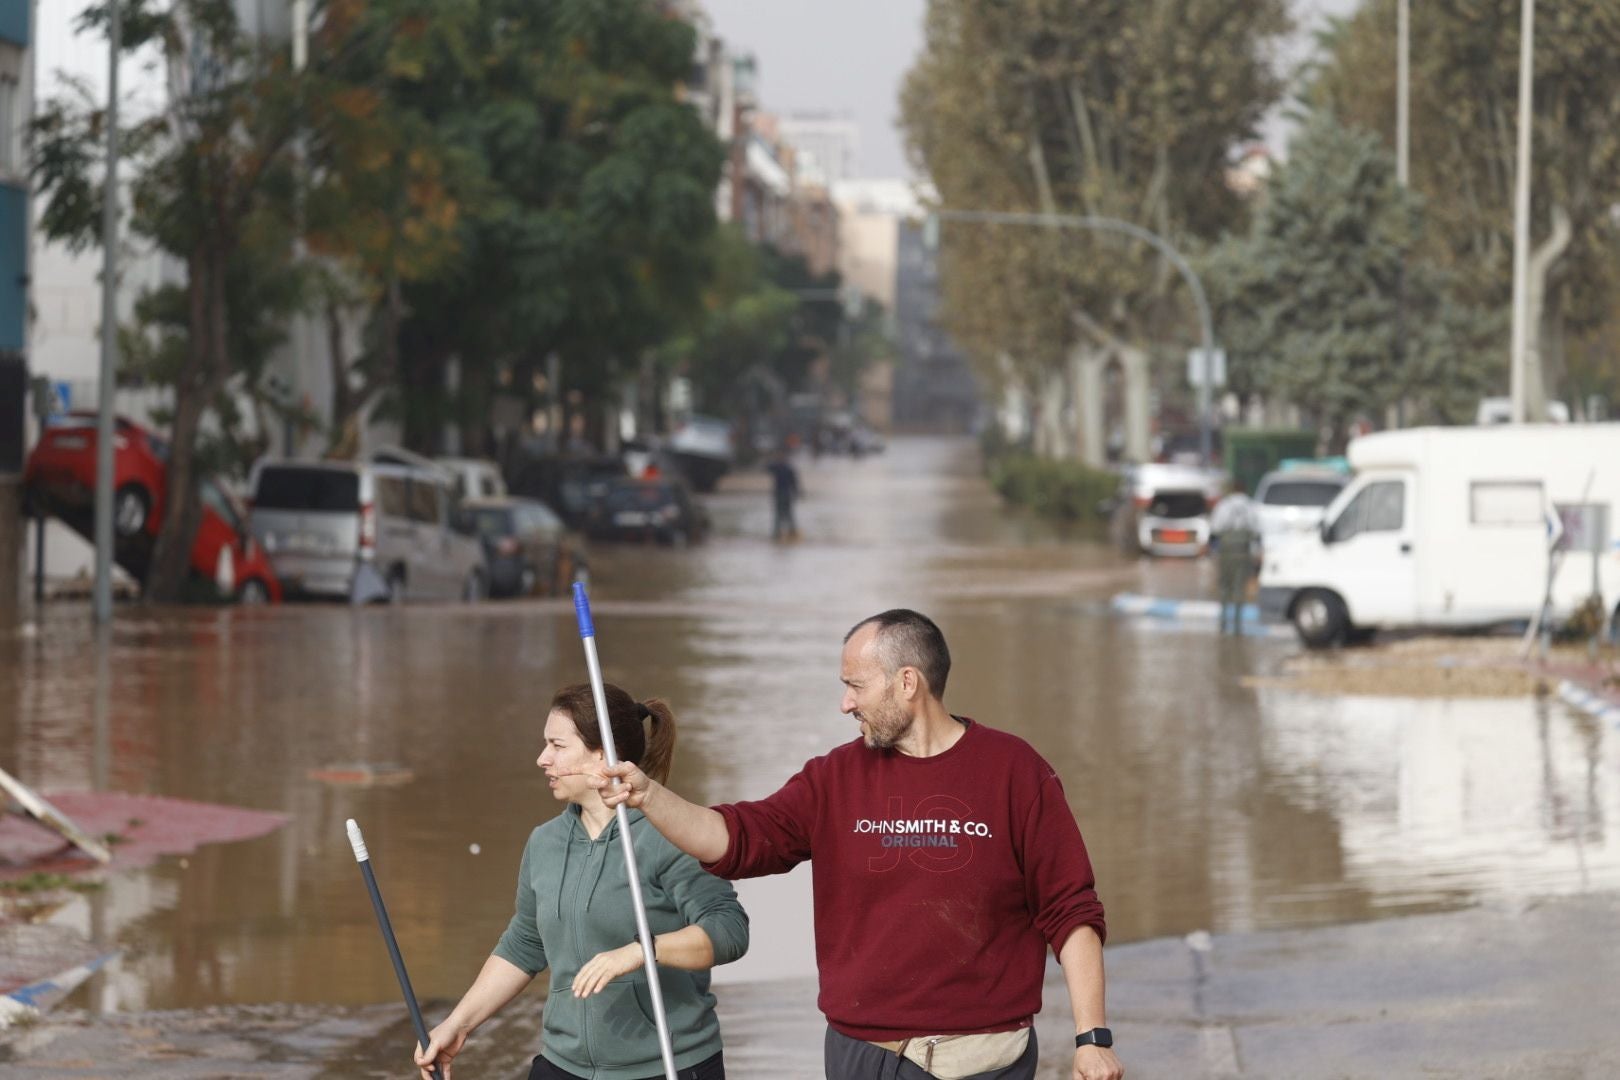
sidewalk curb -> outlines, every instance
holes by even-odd
[[[1588,714],[1595,719],[1608,723],[1616,729],[1620,729],[1620,704],[1567,679],[1560,682],[1557,689],[1559,698],[1572,707]]]
[[[1194,625],[1217,625],[1220,615],[1219,601],[1199,599],[1185,600],[1168,599],[1130,593],[1114,594],[1110,601],[1110,610],[1121,615]],[[1252,602],[1242,606],[1240,614],[1241,637],[1290,637],[1294,631],[1286,626],[1262,622],[1258,606]]]

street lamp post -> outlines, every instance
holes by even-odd
[[[1517,154],[1515,184],[1514,239],[1510,385],[1513,423],[1525,423],[1529,418],[1529,403],[1532,397],[1528,383],[1529,372],[1527,368],[1530,335],[1535,330],[1528,325],[1528,273],[1531,190],[1530,162],[1533,92],[1534,0],[1521,0],[1521,47],[1518,104]]]
[[[93,617],[98,624],[109,621],[112,613],[111,562],[113,544],[114,458],[114,424],[116,360],[118,205],[118,155],[119,55],[121,48],[121,4],[109,3],[109,83],[106,119],[106,155],[102,236],[103,253],[101,351],[99,371],[96,476],[93,529],[95,552],[93,595]]]
[[[1127,221],[1090,215],[941,209],[933,212],[933,218],[944,220],[1053,228],[1071,228],[1121,234],[1148,244],[1160,252],[1176,267],[1192,293],[1200,325],[1202,379],[1198,389],[1201,457],[1205,465],[1211,464],[1213,456],[1211,421],[1211,392],[1215,351],[1211,311],[1201,281],[1195,271],[1167,240],[1148,230]]]

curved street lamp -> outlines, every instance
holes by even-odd
[[[1119,234],[1147,243],[1167,258],[1182,276],[1192,293],[1200,325],[1202,376],[1199,389],[1200,452],[1205,465],[1210,465],[1212,457],[1212,437],[1210,419],[1210,401],[1215,348],[1211,312],[1201,280],[1184,258],[1168,241],[1153,232],[1127,221],[1099,216],[1044,213],[938,209],[930,214],[930,225],[935,228],[940,220],[1056,228],[1082,229]]]

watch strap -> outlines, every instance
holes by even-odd
[[[1094,1045],[1100,1047],[1110,1047],[1114,1044],[1111,1029],[1104,1027],[1097,1027],[1076,1035],[1075,1040],[1076,1048],[1089,1045]]]

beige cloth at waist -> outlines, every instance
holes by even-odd
[[[1030,1028],[1022,1028],[1013,1031],[981,1034],[967,1034],[914,1037],[906,1040],[882,1041],[871,1040],[872,1044],[910,1060],[940,1080],[958,1080],[1012,1065],[1022,1057],[1028,1045]]]

